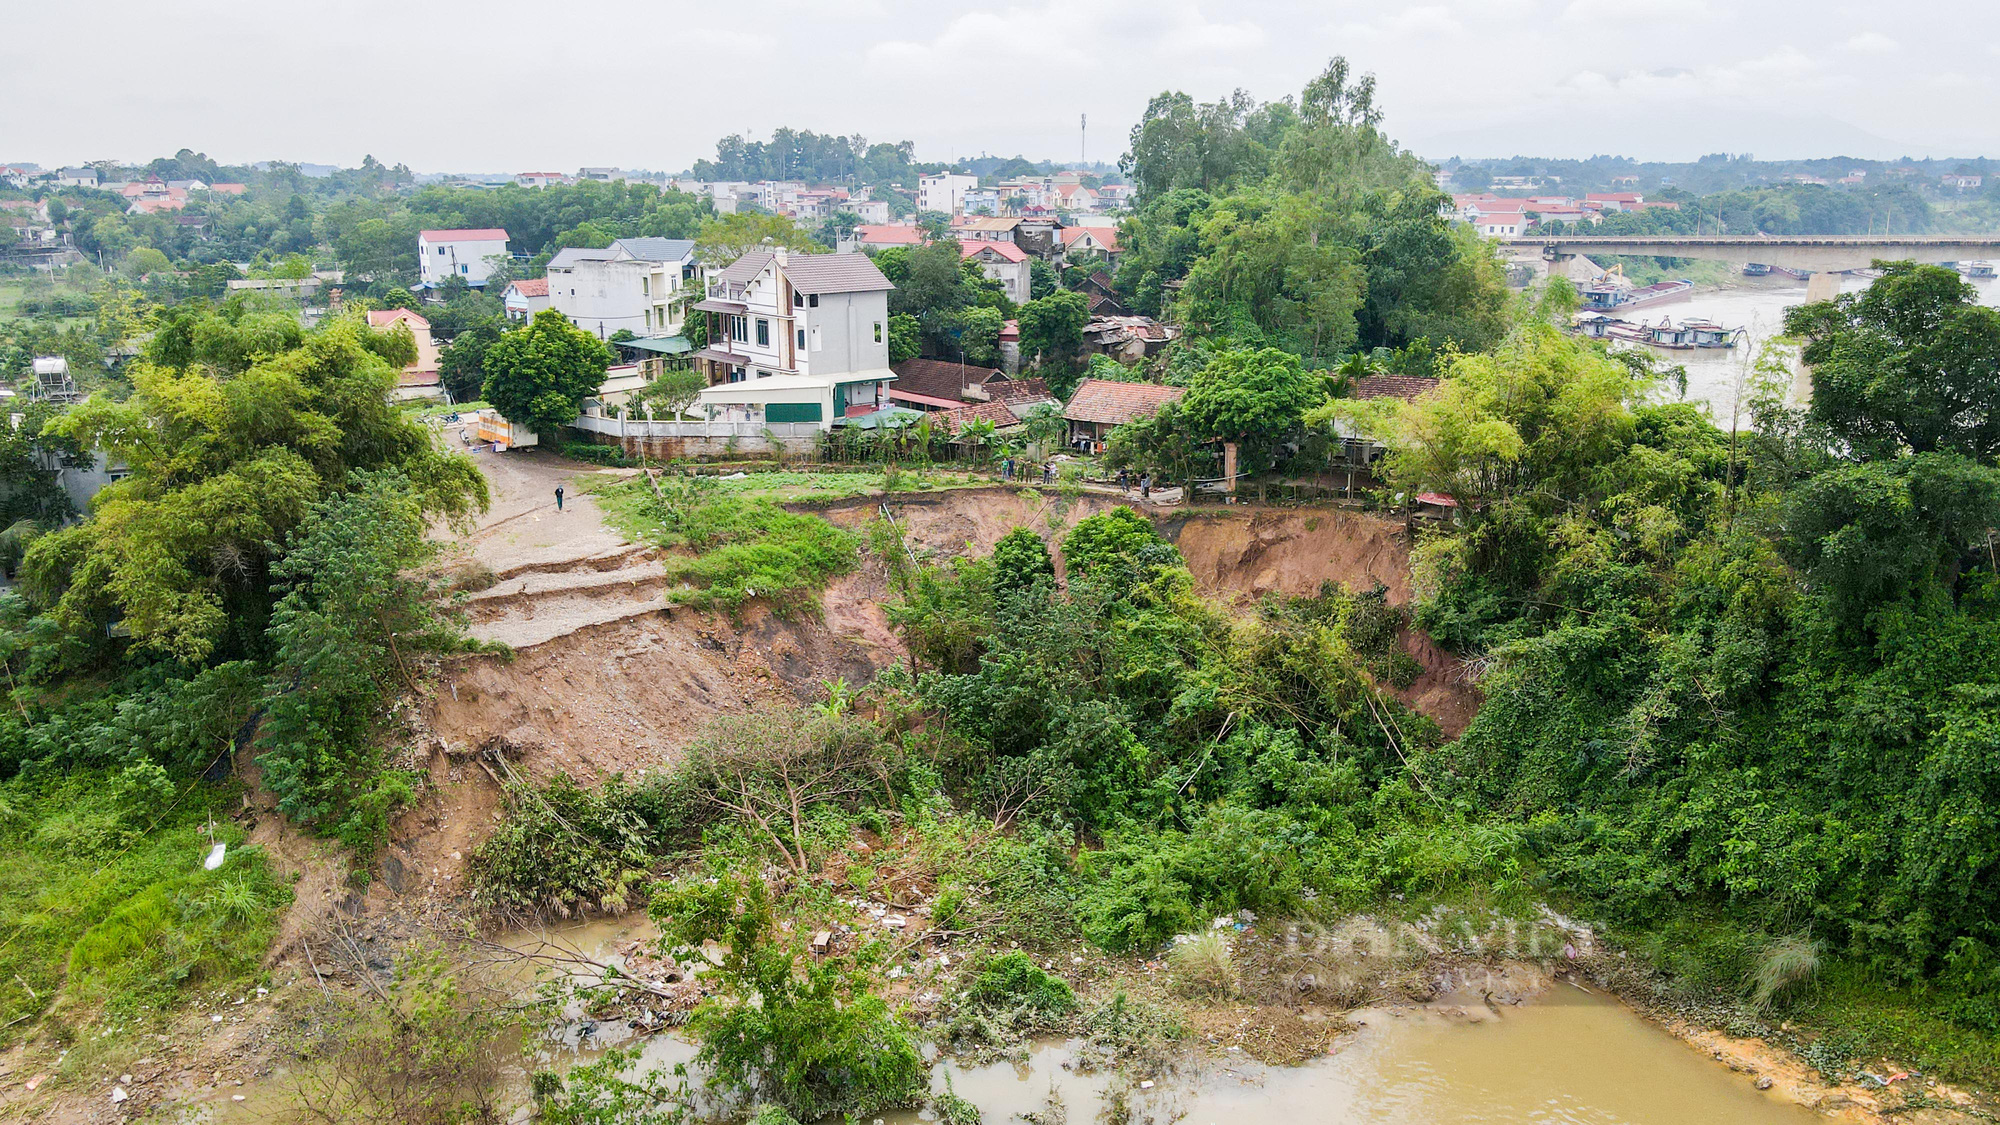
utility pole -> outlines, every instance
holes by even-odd
[[[1087,113],[1080,115],[1080,165],[1087,163]]]

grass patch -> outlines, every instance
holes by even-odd
[[[0,1025],[10,1025],[0,1044],[17,1042],[33,1030],[33,1019],[62,995],[66,1006],[103,1007],[116,1014],[136,1014],[165,1007],[185,988],[235,989],[253,982],[275,930],[277,912],[292,894],[274,878],[260,849],[239,847],[243,833],[224,817],[232,787],[196,786],[159,824],[148,827],[162,801],[132,791],[117,773],[83,772],[38,780],[15,779],[0,787],[0,844],[10,859],[0,871],[0,977]],[[216,816],[216,840],[232,845],[224,865],[216,871],[202,870],[210,815]]]
[[[657,498],[643,479],[621,481],[594,491],[607,520],[628,539],[682,551],[666,561],[668,579],[687,585],[671,595],[678,604],[735,611],[751,598],[764,598],[783,613],[816,608],[818,591],[832,578],[852,569],[858,559],[859,538],[816,516],[790,512],[769,496],[732,490],[708,477],[673,477],[663,481]]]
[[[470,414],[491,406],[482,399],[458,404],[430,403],[418,405],[413,401],[399,404],[400,408],[417,420],[426,420],[443,417],[456,413],[463,415]]]

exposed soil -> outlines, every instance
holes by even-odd
[[[1297,509],[1234,507],[1176,514],[1160,521],[1162,534],[1179,548],[1203,593],[1223,598],[1271,593],[1306,595],[1316,593],[1324,582],[1333,580],[1359,592],[1385,586],[1390,604],[1403,605],[1410,601],[1408,540],[1400,523],[1368,514],[1335,508]]]
[[[882,564],[870,556],[823,592],[821,616],[785,619],[754,603],[735,618],[665,606],[665,575],[655,551],[625,542],[573,482],[600,471],[534,451],[475,455],[492,488],[493,506],[470,530],[447,531],[461,572],[479,579],[465,601],[474,636],[511,645],[515,657],[460,657],[403,708],[409,767],[426,777],[417,804],[400,814],[364,886],[347,880],[347,861],[332,845],[297,831],[277,813],[247,750],[237,764],[249,794],[236,818],[296,890],[270,954],[274,992],[214,1019],[206,1008],[179,1016],[154,1056],[115,1065],[135,1073],[129,1101],[113,1105],[107,1089],[68,1081],[35,1097],[20,1085],[46,1062],[18,1052],[0,1061],[0,1105],[50,1121],[124,1121],[163,1104],[229,1106],[237,1081],[268,1070],[286,998],[337,980],[342,970],[327,962],[337,939],[371,971],[386,970],[398,945],[461,911],[467,858],[503,815],[498,766],[539,782],[561,772],[582,782],[669,766],[716,715],[823,699],[828,680],[865,683],[877,670],[908,658],[882,612],[888,589]],[[1244,508],[1188,514],[1089,491],[1067,500],[1051,491],[997,487],[897,494],[886,502],[912,552],[927,559],[988,552],[1008,530],[1029,526],[1054,547],[1078,520],[1124,503],[1150,515],[1182,550],[1203,593],[1241,603],[1269,591],[1310,594],[1329,578],[1360,590],[1386,585],[1393,603],[1407,602],[1407,555],[1400,526],[1358,513]],[[1427,672],[1403,697],[1454,734],[1469,720],[1478,700],[1450,657],[1413,633],[1403,641]],[[814,507],[836,525],[858,530],[881,514],[881,498]],[[564,512],[554,510],[556,486],[565,486]]]

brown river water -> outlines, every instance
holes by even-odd
[[[1203,1059],[1128,1092],[1136,1117],[1198,1125],[1468,1125],[1476,1123],[1547,1123],[1551,1125],[1804,1125],[1824,1118],[1754,1087],[1750,1075],[1735,1073],[1603,993],[1560,982],[1524,1004],[1490,1007],[1369,1009],[1351,1014],[1357,1030],[1339,1038],[1327,1056],[1298,1067],[1267,1067],[1236,1053]],[[980,1107],[986,1125],[1004,1125],[1045,1107],[1052,1089],[1060,1095],[1071,1123],[1094,1122],[1113,1077],[1073,1070],[1070,1045],[1050,1041],[1036,1046],[1026,1062],[969,1067],[941,1062],[934,1071],[934,1089],[950,1089]],[[549,943],[597,956],[654,932],[636,918],[597,922],[509,942],[521,948]],[[644,1065],[665,1068],[692,1058],[690,1043],[665,1034],[643,1044]],[[881,1113],[882,1125],[918,1125],[933,1119],[926,1111]],[[557,1045],[554,1062],[571,1052]]]
[[[1217,1060],[1198,1067],[1191,1081],[1168,1079],[1133,1092],[1132,1108],[1164,1122],[1181,1116],[1188,1125],[1468,1125],[1476,1123],[1548,1123],[1552,1125],[1689,1125],[1724,1122],[1746,1125],[1801,1125],[1823,1118],[1754,1088],[1750,1078],[1730,1071],[1608,997],[1559,984],[1543,996],[1474,1023],[1425,1008],[1355,1012],[1363,1027],[1340,1040],[1327,1058],[1289,1069]],[[990,1125],[1043,1108],[1052,1087],[1060,1093],[1071,1122],[1092,1122],[1110,1080],[1104,1075],[1078,1075],[1062,1067],[1070,1054],[1061,1044],[1039,1048],[1026,1066],[1003,1064],[950,1072],[954,1092],[979,1106]],[[885,1125],[915,1125],[923,1114],[884,1115]]]
[[[1747,329],[1749,342],[1763,341],[1782,333],[1785,309],[1806,302],[1805,284],[1779,286],[1767,282],[1697,291],[1690,299],[1626,313],[1627,319],[1656,323],[1663,315],[1677,323],[1690,318],[1708,319],[1726,327]],[[1743,360],[1754,348],[1741,345],[1735,349],[1677,351],[1643,348],[1670,366],[1680,364],[1688,368],[1688,400],[1706,403],[1715,422],[1726,430],[1731,424],[1731,410],[1743,378]],[[2000,281],[1985,279],[1971,281],[1982,304],[2000,307]],[[1843,279],[1842,293],[1855,293],[1867,288],[1869,279],[1849,275]]]

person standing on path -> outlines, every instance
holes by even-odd
[[[556,508],[559,514],[563,512],[564,496],[564,488],[559,484],[554,491]]]

